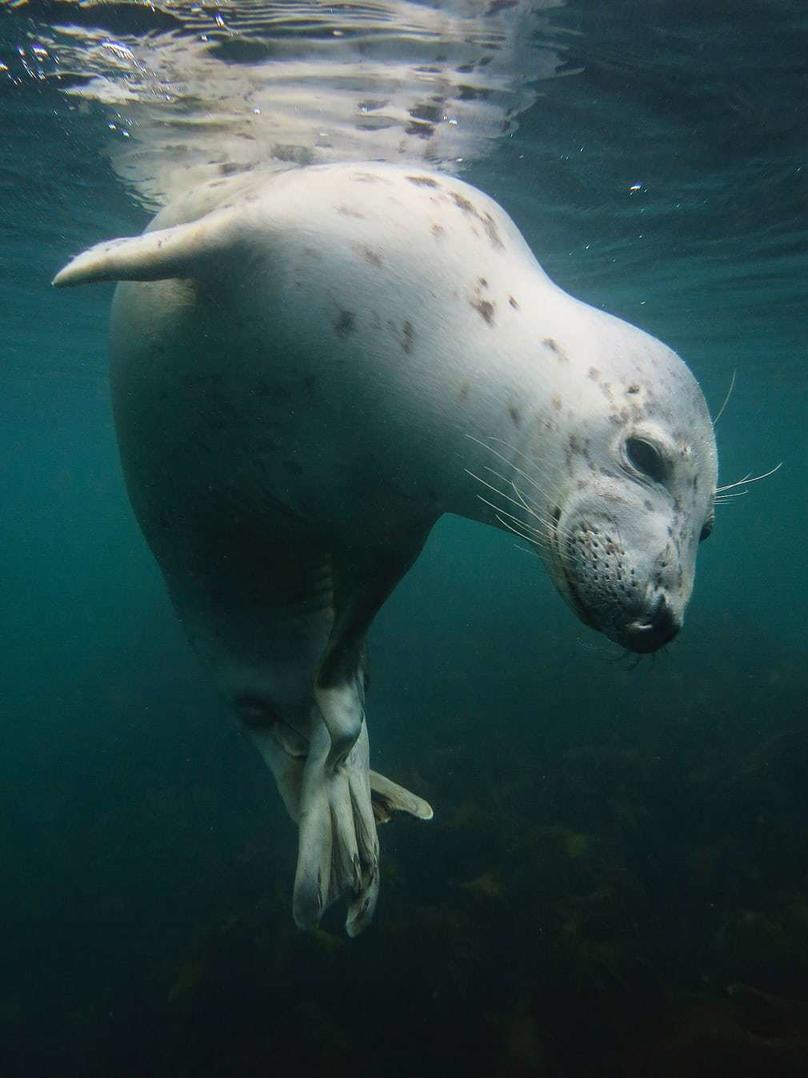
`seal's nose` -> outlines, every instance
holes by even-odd
[[[681,627],[681,623],[676,617],[664,595],[658,597],[649,617],[632,621],[626,628],[624,643],[629,650],[639,653],[650,653],[670,642],[676,635]]]

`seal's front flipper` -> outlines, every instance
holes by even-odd
[[[373,811],[377,823],[382,823],[390,820],[394,812],[405,812],[425,821],[433,818],[433,809],[426,801],[371,769],[369,775]]]
[[[236,207],[216,210],[196,220],[168,228],[147,232],[140,236],[103,242],[89,249],[72,260],[54,277],[53,286],[60,287],[106,281],[152,281],[173,278],[196,278],[205,274],[207,265],[221,273],[221,256],[227,251],[233,252],[250,231],[250,224]]]

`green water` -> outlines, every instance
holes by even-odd
[[[382,894],[374,925],[356,942],[344,938],[336,915],[312,936],[297,932],[289,915],[296,840],[264,765],[224,714],[185,643],[123,491],[104,373],[108,287],[55,294],[48,281],[71,254],[102,238],[137,233],[149,218],[107,163],[108,122],[99,108],[75,105],[52,80],[20,77],[0,82],[0,257],[3,358],[0,364],[0,653],[2,897],[0,1074],[231,1078],[275,1074],[548,1076],[799,1076],[808,1072],[808,640],[806,636],[808,191],[808,17],[801,3],[571,2],[548,13],[547,40],[564,43],[568,75],[546,80],[515,134],[463,174],[509,210],[550,275],[569,292],[651,330],[687,358],[715,412],[736,370],[735,390],[718,428],[722,483],[784,463],[781,471],[720,511],[714,534],[700,552],[696,590],[683,633],[664,654],[635,666],[576,621],[513,537],[447,518],[372,629],[369,710],[374,766],[428,797],[437,812],[430,825],[399,819],[382,829]],[[4,5],[0,12],[0,57],[13,73],[14,48],[33,23],[65,18],[65,4]]]

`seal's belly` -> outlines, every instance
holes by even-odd
[[[281,526],[354,544],[361,535],[376,543],[414,517],[423,517],[432,492],[413,461],[414,439],[385,438],[385,421],[369,421],[339,371],[328,372],[327,358],[311,350],[288,357],[288,335],[280,326],[273,336],[262,327],[260,342],[232,333],[232,322],[217,305],[214,318],[188,296],[194,285],[176,281],[122,286],[116,304],[125,304],[125,326],[113,320],[112,383],[117,429],[126,479],[136,512],[150,539],[170,519],[176,527],[217,514],[225,519],[248,519],[275,531]]]

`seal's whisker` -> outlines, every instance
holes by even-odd
[[[535,538],[524,532],[498,514],[497,513],[496,518],[499,524],[503,527],[524,540],[530,543],[534,548],[533,554],[541,548],[540,543]]]
[[[505,455],[482,440],[468,433],[467,437],[487,450],[510,467],[531,485],[541,494],[551,500],[553,494],[538,483],[535,477],[519,467]],[[498,441],[518,455],[526,459],[526,455],[502,439],[492,437],[491,441]],[[531,462],[534,466],[536,462]]]
[[[523,531],[529,533],[530,541],[549,549],[555,537],[550,524],[526,504],[520,492],[515,487],[515,491],[519,496],[519,500],[511,497],[499,488],[466,469],[467,474],[476,479],[493,492],[512,504],[524,509],[537,520],[538,526],[533,525],[519,516],[508,512],[481,496],[477,495],[483,503],[488,505],[496,511],[516,522]]]
[[[599,645],[577,636],[575,642],[576,646],[591,653],[596,658],[602,662],[612,664],[622,661],[623,651],[616,652],[607,645]]]
[[[514,548],[519,551],[527,554],[533,558],[540,560],[540,556],[535,549],[530,549],[523,547],[518,544],[514,544]]]
[[[538,523],[532,526],[533,530],[545,536],[548,541],[553,541],[555,537],[554,531],[551,522],[538,513],[528,504],[514,483],[513,488],[520,500],[526,512],[536,519]]]
[[[541,530],[548,538],[553,539],[555,532],[555,527],[554,522],[532,506],[527,500],[524,495],[515,482],[512,481],[511,486],[520,502],[528,513],[539,522],[537,530]]]
[[[508,459],[506,456],[490,446],[481,442],[479,443],[496,457],[509,465],[519,475],[523,478],[541,494],[548,497],[548,492],[536,481],[535,477],[530,475],[523,469]]]
[[[500,514],[496,514],[496,519],[500,525],[519,537],[532,544],[536,551],[541,550],[546,548],[546,544],[537,538],[521,530],[510,522],[503,518]]]
[[[733,369],[729,386],[723,402],[717,414],[712,420],[712,424],[715,429],[728,404],[733,392],[736,380],[737,370]]]
[[[536,478],[536,474],[529,474],[490,446],[480,443],[491,452],[512,466],[517,473],[522,476],[543,495],[551,501],[555,494],[545,486],[541,485]],[[490,441],[495,441],[527,462],[530,466],[534,473],[541,475],[541,471],[537,466],[537,461],[524,452],[503,439],[492,435]]]
[[[524,531],[515,533],[533,543],[538,547],[546,546],[546,540],[543,539],[538,532],[531,534],[535,531],[520,518],[508,512],[486,498],[482,495],[477,494],[477,498],[493,510],[498,520],[500,516],[509,518]],[[513,527],[509,530],[516,531]],[[507,526],[503,520],[503,525]]]
[[[481,477],[472,472],[470,469],[465,469],[468,475],[482,483],[486,488],[497,494],[512,504],[524,508],[522,502],[510,496],[498,488]],[[525,527],[533,530],[527,522],[513,515],[513,519],[517,520]],[[533,514],[538,519],[540,519],[537,514]],[[491,507],[497,509],[500,507],[494,506]]]
[[[715,492],[716,495],[738,487],[758,482],[771,476],[777,472],[782,466],[784,462],[780,461],[777,465],[766,472],[756,476],[749,473],[741,479],[731,483],[716,487]]]
[[[525,510],[549,529],[552,527],[553,522],[540,511],[528,502],[523,493],[517,486],[513,480],[509,480],[501,473],[489,466],[485,466],[485,470],[489,472],[501,480],[505,483],[510,485],[516,495],[519,502]],[[507,497],[504,492],[500,492],[502,496]]]

